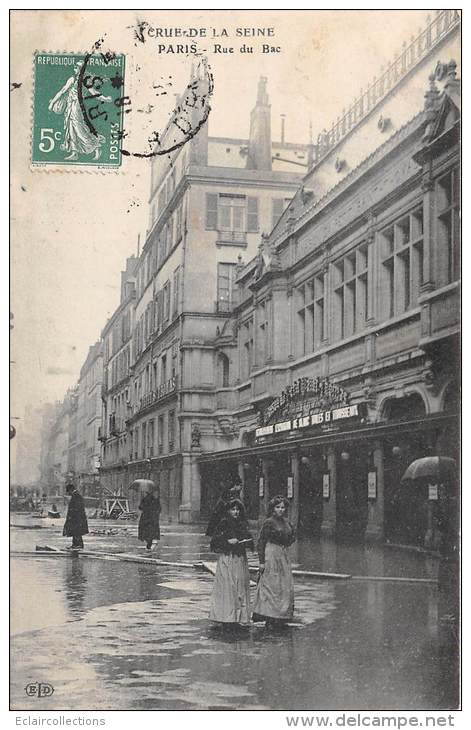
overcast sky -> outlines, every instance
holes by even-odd
[[[158,42],[168,45],[183,42],[181,38],[149,39],[143,44],[134,42],[135,22],[145,20],[154,28],[206,28],[208,35],[226,28],[230,37],[196,39],[200,51],[205,49],[214,77],[215,88],[209,122],[210,135],[247,137],[249,128],[249,113],[254,104],[258,77],[266,74],[272,110],[273,139],[280,139],[280,114],[286,114],[286,141],[307,143],[310,120],[315,135],[330,124],[403,45],[425,23],[426,11],[199,11],[141,11],[138,17],[127,11],[14,11],[11,30],[12,60],[11,78],[22,85],[10,95],[12,115],[12,308],[15,316],[12,343],[13,375],[12,404],[13,414],[22,418],[26,404],[35,405],[62,398],[67,388],[75,383],[89,347],[100,335],[103,325],[119,303],[119,274],[127,256],[136,252],[138,234],[145,235],[150,164],[140,159],[126,158],[119,173],[30,170],[33,51],[86,51],[102,36],[110,49],[127,54],[126,88],[134,99],[156,103],[151,91],[155,83],[170,84],[167,99],[160,97],[153,127],[162,129],[176,93],[184,89],[191,67],[191,56],[157,52]],[[275,37],[258,39],[236,37],[236,28],[274,28]],[[136,141],[143,113],[137,114],[135,105],[128,121]],[[213,52],[214,43],[235,47],[235,54],[220,55]],[[258,51],[264,41],[281,48],[281,53],[262,54]],[[239,53],[242,42],[255,46],[253,55]]]

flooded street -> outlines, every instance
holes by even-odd
[[[456,626],[448,603],[437,587],[438,559],[383,547],[336,545],[332,542],[298,543],[291,554],[296,568],[351,574],[353,578],[342,580],[295,578],[295,621],[283,633],[271,633],[260,623],[234,634],[225,634],[207,620],[213,576],[195,569],[124,562],[110,556],[107,560],[84,556],[26,556],[24,551],[34,550],[35,545],[65,547],[60,525],[51,520],[33,520],[12,514],[11,542],[12,662],[11,708],[20,710],[143,709],[438,709],[458,707],[458,661],[456,655]],[[208,551],[208,540],[197,526],[163,525],[161,544],[151,556],[166,561],[193,563],[217,558]],[[147,556],[136,538],[136,525],[96,522],[89,529],[117,533],[86,536],[86,549]],[[52,697],[27,697],[24,688],[30,682],[48,682],[55,688]],[[370,580],[368,576],[422,578],[425,582]]]

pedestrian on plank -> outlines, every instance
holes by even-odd
[[[249,531],[243,504],[239,499],[232,499],[226,506],[225,514],[215,529],[210,546],[212,551],[220,553],[217,565],[211,600],[210,619],[228,628],[234,628],[238,625],[248,625],[250,621],[250,581],[246,549],[254,550],[253,540]]]
[[[259,557],[259,579],[255,595],[253,621],[265,621],[267,626],[280,626],[292,619],[294,610],[294,587],[288,548],[296,539],[296,531],[287,518],[288,500],[280,495],[273,498],[268,504],[268,516],[262,526],[257,546]]]
[[[210,516],[207,528],[205,534],[211,538],[214,534],[219,523],[226,513],[229,502],[233,499],[240,499],[240,492],[242,488],[242,484],[235,484],[231,486],[222,486],[218,500]]]
[[[88,534],[88,525],[83,498],[77,489],[73,484],[66,484],[66,493],[70,498],[67,514],[63,530],[63,536],[72,537],[72,544],[69,549],[83,549],[83,535]]]
[[[146,549],[151,550],[154,541],[160,541],[160,527],[159,523],[161,508],[159,496],[155,494],[151,488],[140,502],[139,509],[142,513],[139,521],[138,530],[138,539],[146,543]]]

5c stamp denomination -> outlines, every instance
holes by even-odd
[[[32,142],[32,163],[36,165],[93,166],[118,168],[122,159],[120,141],[122,137],[126,98],[124,94],[125,58],[123,54],[112,54],[36,53],[34,61],[34,108]]]

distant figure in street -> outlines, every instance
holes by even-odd
[[[296,534],[295,530],[287,518],[288,499],[280,495],[273,498],[268,504],[268,516],[262,526],[257,547],[259,555],[259,579],[256,591],[253,616],[253,621],[265,621],[267,626],[279,626],[284,624],[293,617],[294,607],[294,586],[288,548],[296,540]]]
[[[241,484],[235,484],[231,486],[222,486],[219,498],[210,516],[207,528],[205,534],[211,538],[214,534],[215,530],[222,518],[225,516],[229,502],[233,499],[239,499],[242,486]]]
[[[225,514],[215,529],[211,542],[211,550],[220,554],[217,565],[211,601],[210,620],[220,623],[229,628],[234,628],[238,624],[247,625],[250,620],[250,583],[246,549],[254,549],[253,539],[249,531],[242,502],[238,499],[231,499],[226,506]]]
[[[159,496],[155,496],[151,489],[140,502],[139,509],[142,513],[139,521],[138,530],[138,539],[146,543],[146,549],[151,551],[153,540],[160,541],[160,528],[159,521],[161,509]]]
[[[82,536],[89,533],[87,519],[85,511],[84,502],[83,498],[73,484],[66,484],[66,493],[70,498],[68,509],[63,531],[64,536],[72,537],[72,544],[70,549],[84,549]]]

